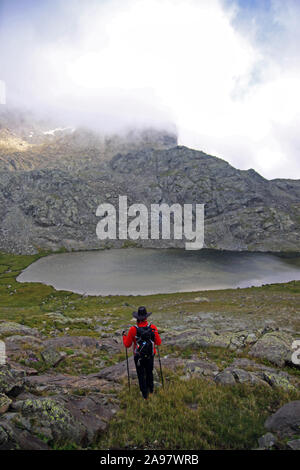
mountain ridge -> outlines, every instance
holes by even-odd
[[[43,147],[43,153],[32,151],[31,147],[13,155],[9,168],[1,166],[1,158],[4,154],[1,148],[1,134],[6,136],[15,130],[4,130],[4,122],[0,120],[0,192],[0,250],[15,253],[35,253],[41,250],[85,250],[127,246],[128,241],[116,240],[99,241],[96,236],[96,228],[99,218],[95,216],[98,205],[106,202],[117,205],[119,195],[128,195],[128,204],[143,203],[150,209],[151,204],[196,203],[205,205],[205,247],[222,250],[292,252],[300,252],[300,180],[266,179],[253,169],[241,170],[235,168],[223,159],[177,144],[176,135],[163,130],[150,129],[136,130],[120,136],[112,135],[104,139],[92,131],[79,129],[74,131],[59,132],[57,137],[48,133],[43,144],[36,144],[39,149]],[[136,246],[163,248],[170,247],[184,247],[185,240],[139,240],[128,242]],[[22,131],[20,124],[15,135],[21,137]],[[23,162],[28,162],[33,154],[31,164],[22,168]],[[6,152],[7,162],[12,155]]]

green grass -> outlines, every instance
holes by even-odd
[[[97,448],[108,449],[196,449],[200,450],[227,449],[249,449],[257,447],[257,439],[265,433],[264,422],[267,417],[288,401],[300,398],[300,393],[293,393],[261,386],[238,385],[234,386],[221,386],[214,383],[199,379],[194,379],[184,382],[175,377],[172,381],[166,384],[166,388],[157,390],[150,399],[146,401],[142,399],[137,387],[133,387],[130,393],[125,389],[121,395],[121,410],[110,425],[108,433],[97,443]]]

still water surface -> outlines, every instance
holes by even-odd
[[[167,293],[213,289],[257,286],[268,283],[283,282],[294,280],[300,280],[300,256],[285,256],[270,254],[238,252],[221,252],[209,250],[191,251],[176,249],[147,249],[127,248],[85,252],[54,254],[40,259],[23,271],[17,279],[20,282],[40,282],[53,286],[58,290],[65,290],[92,295],[105,295],[144,294]]]

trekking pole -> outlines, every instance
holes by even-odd
[[[164,387],[164,382],[162,370],[160,355],[159,348],[160,347],[156,346],[157,347],[159,362],[160,368],[161,380],[163,389]]]
[[[126,354],[127,369],[128,379],[128,385],[130,391],[130,381],[129,370],[128,355],[127,349],[125,346]]]

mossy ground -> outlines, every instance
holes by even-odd
[[[84,296],[65,291],[57,291],[53,288],[39,283],[18,283],[16,279],[20,272],[47,252],[31,256],[0,254],[0,320],[10,320],[35,328],[48,337],[64,335],[102,336],[94,327],[101,325],[104,333],[111,334],[132,324],[132,312],[140,305],[146,305],[153,313],[153,320],[160,330],[165,329],[165,319],[171,319],[173,325],[180,325],[184,316],[196,313],[216,313],[233,318],[244,318],[254,322],[259,319],[272,320],[279,326],[299,331],[300,327],[299,313],[300,307],[300,281],[241,289],[141,296]],[[251,448],[257,446],[257,438],[264,433],[263,423],[266,417],[284,403],[300,397],[298,393],[242,385],[224,387],[195,378],[185,382],[179,380],[178,375],[169,373],[164,390],[159,388],[148,402],[144,403],[136,386],[128,395],[125,384],[121,397],[122,410],[113,421],[108,434],[98,443],[98,448],[149,448],[170,449],[183,448],[190,449]],[[104,364],[109,365],[126,358],[124,353],[111,356],[106,352],[93,349],[86,350],[84,354],[67,347],[67,358],[56,367],[57,372],[80,374],[96,372]],[[161,354],[177,354],[187,358],[194,354],[214,361],[220,366],[228,366],[234,359],[237,353],[219,348],[193,349],[183,350],[162,346]],[[68,319],[77,319],[77,323],[61,324],[46,314],[59,311]],[[33,365],[42,373],[46,370],[45,364],[41,360]],[[194,302],[198,296],[205,297],[206,301]],[[299,371],[291,368],[287,372],[299,375]],[[247,350],[241,354],[247,357]]]

